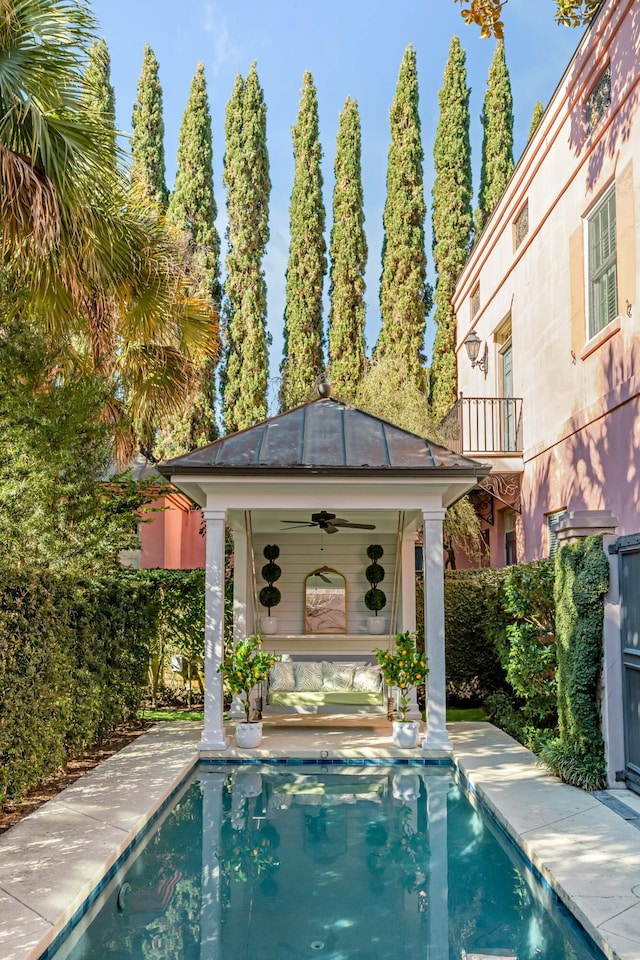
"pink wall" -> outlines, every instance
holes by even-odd
[[[455,290],[454,303],[458,320],[458,384],[465,397],[502,397],[501,352],[506,330],[511,329],[513,365],[513,395],[523,399],[521,476],[522,518],[518,533],[519,559],[532,559],[547,554],[546,514],[565,509],[609,510],[619,519],[618,534],[640,531],[640,302],[640,12],[635,0],[611,0],[604,4],[567,69],[500,202],[475,245]],[[590,215],[609,190],[615,191],[618,316],[593,337],[589,335],[588,233]],[[585,129],[586,103],[607,65],[611,73],[611,101],[593,130]],[[488,354],[487,375],[470,365],[462,342],[474,328]],[[525,204],[528,208],[528,232],[516,248],[514,225]],[[503,559],[498,526],[490,532],[496,543],[491,562],[498,566]],[[479,284],[480,309],[471,317],[471,298]]]
[[[191,509],[191,502],[179,494],[171,494],[160,498],[152,506],[164,509],[152,514],[150,522],[141,524],[141,553],[140,566],[145,569],[157,568],[172,569],[192,569],[205,566],[205,538],[199,534],[202,518],[200,510]]]

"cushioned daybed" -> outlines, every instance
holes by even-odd
[[[269,707],[288,708],[298,712],[318,712],[325,707],[367,707],[379,710],[385,707],[385,693],[379,666],[368,663],[321,661],[296,661],[284,660],[275,664],[270,672],[265,703]]]

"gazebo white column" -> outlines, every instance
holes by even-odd
[[[249,598],[248,589],[248,544],[246,528],[235,525],[233,529],[234,555],[233,594],[233,638],[234,646],[247,637],[247,626]],[[229,712],[229,718],[244,720],[245,716],[244,699],[241,695],[234,695]]]
[[[401,548],[401,584],[399,629],[403,631],[416,631],[416,585],[415,562],[415,547],[416,535],[415,531],[405,532],[402,537]]]
[[[202,788],[202,876],[200,930],[201,943],[200,960],[218,960],[221,954],[221,910],[220,869],[222,809],[222,798],[225,774],[205,768],[199,775]]]
[[[453,751],[446,727],[446,690],[445,667],[443,537],[442,525],[445,513],[443,509],[423,510],[424,598],[425,645],[429,669],[426,686],[426,729],[422,747],[423,751]]]
[[[203,738],[199,745],[200,750],[225,750],[230,742],[224,737],[223,716],[223,683],[219,667],[223,659],[224,639],[224,584],[225,562],[225,511],[205,509],[203,513],[206,525],[205,619],[205,663],[204,668],[205,682],[204,719]]]

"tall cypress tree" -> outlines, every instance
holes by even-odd
[[[90,111],[101,119],[109,129],[113,131],[113,148],[111,154],[112,166],[116,167],[115,97],[115,92],[111,82],[111,63],[109,51],[105,39],[94,41],[89,50],[86,70],[84,79],[85,83],[85,100]]]
[[[433,189],[433,252],[437,278],[434,297],[436,332],[431,370],[431,407],[434,418],[440,420],[457,399],[456,336],[456,320],[452,304],[454,287],[469,252],[473,227],[469,99],[471,90],[467,85],[466,58],[458,37],[453,36],[439,97],[440,112],[434,147],[435,179]]]
[[[410,45],[404,54],[390,115],[391,142],[388,160],[386,200],[383,217],[384,228],[380,298],[382,327],[375,350],[376,358],[397,357],[405,364],[407,376],[424,388],[425,370],[421,362],[429,296],[425,282],[426,264],[424,228],[425,210],[423,183],[423,155],[418,108],[418,82],[415,50]]]
[[[500,198],[514,169],[513,148],[513,101],[510,80],[505,55],[504,41],[500,40],[497,44],[489,71],[488,80],[481,117],[483,133],[481,171],[479,195],[479,207],[477,213],[477,232],[481,231]]]
[[[322,297],[324,276],[326,272],[325,212],[322,194],[323,179],[320,167],[322,152],[319,140],[318,108],[316,90],[311,73],[304,73],[302,93],[296,125],[292,130],[295,164],[294,182],[290,202],[290,246],[286,280],[286,304],[284,318],[284,348],[281,369],[280,408],[283,412],[313,397],[316,378],[323,372]]]
[[[229,248],[226,265],[224,316],[225,326],[225,363],[222,378],[224,426],[227,432],[242,429],[265,417],[267,410],[266,394],[268,371],[266,331],[266,287],[262,262],[269,235],[268,221],[270,190],[269,165],[266,138],[266,106],[254,62],[245,81],[238,75],[226,110],[225,127],[226,144],[223,178],[227,191],[228,236]]]
[[[334,168],[335,178],[330,256],[331,263],[330,278],[329,349],[330,377],[336,397],[353,402],[365,371],[365,275],[368,253],[364,224],[363,193],[361,171],[361,134],[360,117],[357,102],[347,98],[343,111],[340,115]]]
[[[535,132],[541,120],[544,113],[544,105],[539,99],[534,106],[528,138],[529,141]]]
[[[217,214],[213,185],[212,139],[211,119],[203,64],[199,63],[193,78],[180,130],[176,179],[167,212],[167,219],[175,224],[185,236],[189,275],[189,292],[211,303],[212,310],[219,316],[221,296],[220,273],[220,241],[215,225]],[[215,416],[215,386],[214,382],[216,361],[212,358],[199,370],[190,396],[181,415],[167,419],[154,454],[165,459],[196,448],[216,438],[218,434]],[[216,356],[219,350],[213,349],[212,356]]]
[[[159,64],[150,46],[146,43],[144,51],[143,62],[137,90],[137,100],[133,108],[133,132],[131,142],[132,154],[131,171],[132,179],[139,182],[146,195],[164,209],[167,205],[168,195],[165,178],[164,129],[162,91],[159,79]]]

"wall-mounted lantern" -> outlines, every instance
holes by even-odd
[[[468,335],[464,342],[468,357],[471,362],[472,368],[479,367],[484,373],[486,378],[487,372],[488,349],[485,341],[484,354],[478,359],[480,348],[482,342],[475,331],[473,329]]]

